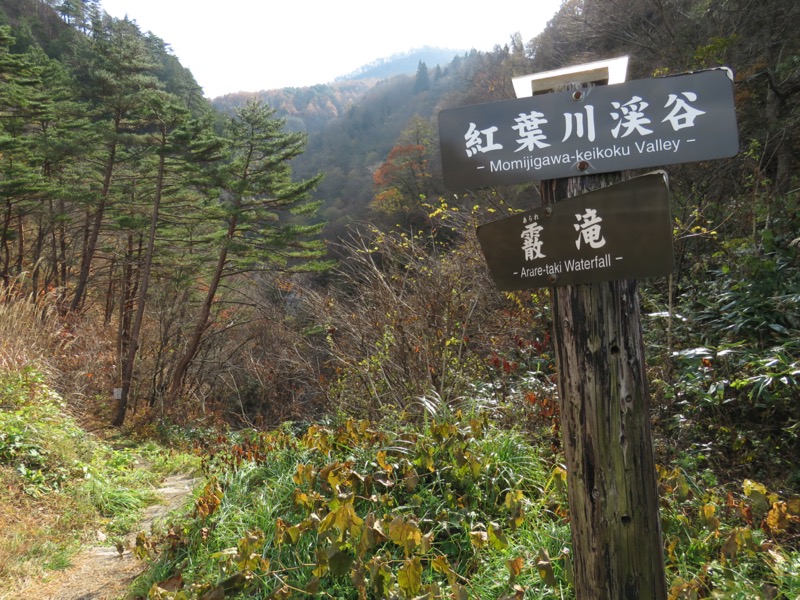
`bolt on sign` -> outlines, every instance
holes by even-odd
[[[738,153],[738,136],[734,104],[732,73],[726,67],[680,75],[634,81],[463,107],[441,111],[438,118],[444,181],[449,188],[456,190],[493,185],[526,183],[532,181],[602,173],[729,157]]]
[[[651,173],[558,202],[551,206],[530,211],[478,226],[477,235],[492,278],[499,290],[508,291],[541,287],[668,275],[673,269],[673,246],[667,175],[663,170]]]

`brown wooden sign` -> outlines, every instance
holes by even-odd
[[[561,201],[552,206],[522,213],[478,227],[477,234],[493,280],[500,290],[508,291],[560,285],[662,276],[673,271],[673,246],[667,177],[666,172],[658,171]]]

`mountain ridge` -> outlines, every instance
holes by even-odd
[[[346,74],[338,76],[329,82],[321,82],[304,86],[289,86],[227,93],[209,99],[216,106],[226,106],[226,98],[238,98],[252,96],[269,96],[280,90],[295,90],[318,89],[322,86],[340,87],[340,85],[356,81],[367,82],[369,87],[381,80],[387,79],[397,75],[413,75],[417,70],[420,63],[424,63],[428,68],[443,67],[448,64],[455,58],[469,52],[464,50],[424,46],[377,59],[365,64]]]
[[[348,74],[335,78],[333,82],[374,78],[381,79],[401,74],[411,74],[415,73],[420,62],[425,63],[428,68],[446,65],[457,56],[465,54],[469,50],[424,46],[393,54],[388,57],[379,58],[356,69]]]

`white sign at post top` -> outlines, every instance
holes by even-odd
[[[533,74],[512,78],[512,84],[517,98],[530,97],[537,94],[553,91],[567,84],[576,84],[599,83],[610,85],[626,82],[629,56],[618,57],[618,58],[599,61]]]

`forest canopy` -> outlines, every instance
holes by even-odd
[[[472,232],[475,225],[538,204],[538,182],[454,194],[443,187],[436,117],[442,109],[513,98],[511,77],[629,54],[629,78],[651,78],[725,65],[733,70],[740,153],[731,159],[669,166],[676,272],[668,279],[644,282],[643,300],[653,314],[670,314],[661,350],[669,354],[702,347],[742,359],[728,368],[753,373],[738,384],[715,382],[715,394],[741,389],[765,394],[782,380],[777,371],[759,372],[756,365],[796,365],[796,299],[798,238],[797,179],[800,38],[792,26],[800,10],[793,1],[624,1],[566,0],[541,35],[526,41],[517,33],[488,52],[469,51],[430,65],[420,58],[411,72],[378,80],[342,80],[333,84],[231,95],[209,102],[164,41],[133,23],[104,15],[98,2],[2,2],[0,45],[1,168],[0,275],[6,299],[29,298],[67,319],[81,319],[111,333],[83,369],[94,376],[80,385],[97,393],[123,388],[114,422],[152,408],[175,416],[216,407],[223,421],[276,423],[288,417],[305,419],[339,405],[389,402],[402,406],[431,386],[441,394],[461,392],[471,377],[488,377],[498,365],[512,375],[521,339],[544,343],[548,311],[539,293],[513,300],[491,291]],[[411,318],[391,306],[406,303],[405,288],[375,291],[386,282],[401,282],[418,291],[413,305],[420,330],[410,334]],[[536,322],[533,335],[501,334],[503,319],[520,311]],[[771,407],[778,419],[795,419],[787,395]],[[422,284],[433,273],[454,296],[446,298]]]

